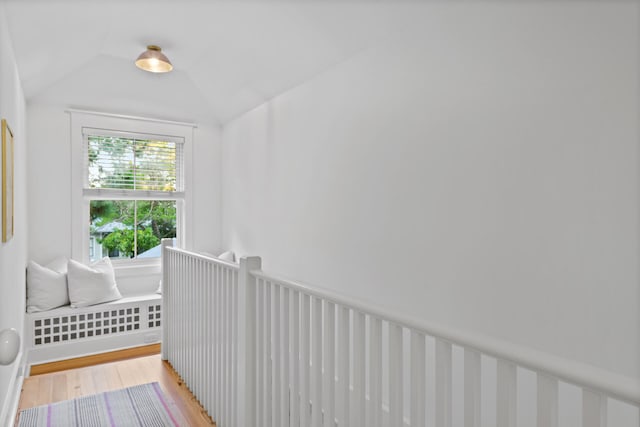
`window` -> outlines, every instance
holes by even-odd
[[[186,221],[189,197],[188,188],[189,146],[192,126],[167,122],[79,112],[71,112],[72,124],[72,180],[76,186],[72,199],[72,257],[86,261],[94,261],[106,256],[110,257],[116,266],[121,265],[152,263],[156,265],[160,252],[160,243],[162,238],[174,238],[183,246],[188,228]]]
[[[84,128],[83,132],[86,164],[83,195],[89,202],[89,255],[91,262],[107,255],[113,259],[154,258],[159,256],[161,238],[177,238],[177,217],[178,203],[183,200],[182,154],[183,142],[174,138],[118,133],[109,133],[99,129]],[[94,246],[96,242],[100,247],[98,251]]]

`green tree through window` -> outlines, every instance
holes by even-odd
[[[158,246],[162,238],[171,238],[176,237],[177,200],[152,200],[140,198],[140,194],[173,194],[179,187],[179,176],[177,172],[178,144],[168,141],[136,139],[101,136],[89,136],[87,140],[88,180],[87,184],[90,189],[99,189],[106,192],[118,190],[118,199],[90,199],[90,239],[94,239],[104,249],[94,254],[94,259],[106,255],[124,258],[134,258]]]

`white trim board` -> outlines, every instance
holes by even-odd
[[[12,427],[14,426],[17,413],[26,366],[26,351],[22,350],[19,354],[12,370],[12,375],[7,392],[8,392],[1,411],[0,412],[0,426],[5,427]]]

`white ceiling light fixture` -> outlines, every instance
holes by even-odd
[[[173,68],[173,66],[169,60],[161,51],[160,47],[153,45],[148,45],[147,50],[140,55],[135,62],[136,66],[141,69],[149,72],[158,73],[163,73],[170,72]]]

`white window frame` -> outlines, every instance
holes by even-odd
[[[176,228],[178,245],[190,250],[193,232],[192,227],[192,168],[193,124],[129,116],[73,110],[69,110],[71,121],[70,129],[71,135],[71,183],[72,187],[71,200],[71,255],[73,259],[86,263],[90,262],[88,249],[89,235],[89,202],[97,197],[85,196],[84,192],[86,172],[85,151],[85,129],[98,130],[104,130],[105,134],[112,134],[116,133],[137,136],[167,137],[172,140],[184,140],[183,153],[184,189],[183,199],[176,201],[177,209]],[[160,259],[147,259],[113,260],[114,268],[124,273],[146,274],[152,271],[157,272],[160,266]],[[115,195],[109,199],[117,200],[119,196]]]

